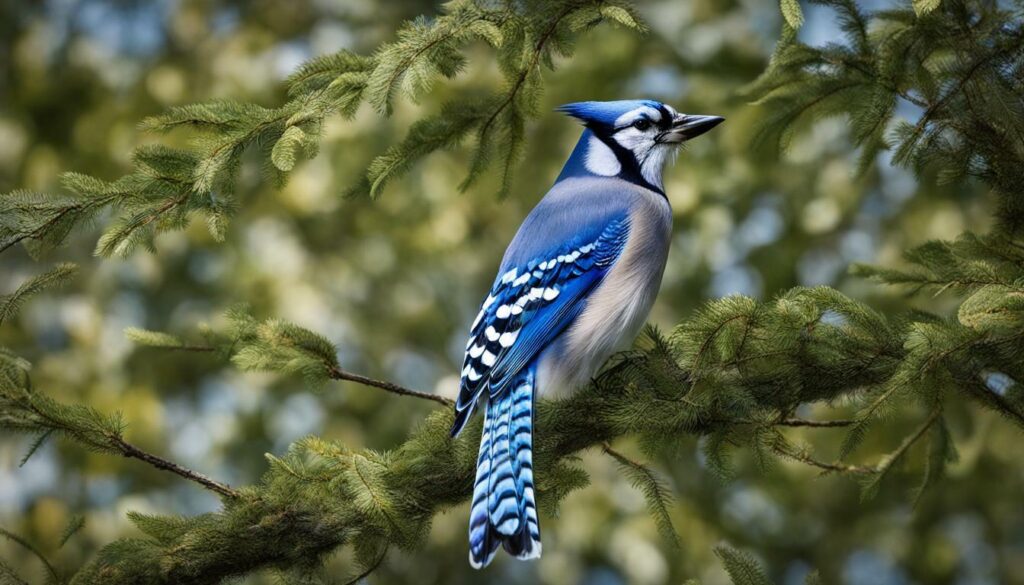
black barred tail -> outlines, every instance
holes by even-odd
[[[491,561],[500,543],[511,555],[521,559],[538,558],[541,553],[540,536],[534,490],[532,463],[532,444],[534,369],[532,365],[521,373],[507,389],[489,400],[486,411],[478,459],[469,531],[471,565],[476,568],[484,567]]]

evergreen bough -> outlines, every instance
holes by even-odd
[[[851,0],[816,0],[835,9],[846,37],[821,48],[802,44],[795,34],[803,19],[798,2],[782,0],[783,33],[767,71],[746,90],[768,113],[759,140],[782,149],[808,119],[846,115],[865,170],[883,149],[893,149],[893,162],[922,174],[934,168],[943,182],[973,177],[992,188],[998,222],[992,232],[925,244],[906,253],[907,268],[853,267],[854,273],[915,292],[955,293],[965,297],[954,318],[914,312],[891,318],[830,288],[795,288],[765,302],[738,296],[711,301],[667,334],[648,328],[633,351],[614,358],[592,386],[569,398],[538,403],[536,456],[538,499],[546,513],[589,480],[574,458],[583,449],[598,447],[614,459],[643,494],[664,538],[677,541],[667,510],[670,495],[656,472],[611,447],[618,437],[633,436],[650,456],[684,435],[702,435],[707,463],[724,477],[730,474],[730,453],[744,448],[765,466],[780,458],[859,478],[866,498],[874,494],[889,471],[915,450],[925,451],[917,496],[937,481],[957,453],[943,416],[951,401],[968,401],[1024,428],[1024,283],[1024,197],[1024,22],[1017,13],[987,1],[916,0],[906,8],[866,14]],[[543,68],[570,54],[575,37],[602,21],[644,30],[631,8],[617,1],[449,2],[441,16],[413,21],[370,57],[343,51],[310,60],[288,80],[290,101],[277,109],[226,101],[174,108],[142,125],[158,132],[189,126],[197,139],[188,151],[148,145],[135,151],[133,173],[112,182],[70,172],[63,177],[70,194],[13,193],[0,198],[0,251],[21,242],[32,252],[61,244],[73,228],[111,206],[117,211],[96,246],[100,256],[127,255],[162,231],[180,229],[197,216],[205,218],[214,236],[222,237],[233,208],[232,186],[245,149],[260,150],[268,175],[282,182],[300,159],[315,156],[322,122],[329,115],[351,116],[363,100],[387,116],[399,94],[414,101],[440,79],[460,74],[467,45],[480,40],[493,47],[507,87],[496,95],[461,98],[413,125],[405,139],[375,160],[358,188],[377,197],[386,182],[428,153],[477,138],[465,189],[490,165],[500,168],[505,192],[524,147],[525,123],[537,114]],[[144,536],[114,541],[71,577],[71,583],[211,583],[263,569],[300,579],[312,579],[325,555],[346,544],[353,546],[359,579],[381,564],[391,549],[413,550],[424,542],[433,516],[470,498],[479,427],[455,441],[448,434],[452,416],[447,399],[345,371],[330,340],[293,324],[256,316],[243,306],[231,309],[225,331],[201,330],[192,341],[155,331],[129,330],[131,340],[163,350],[201,352],[240,368],[296,375],[315,388],[333,380],[352,380],[406,396],[432,399],[446,407],[428,416],[403,444],[390,451],[355,450],[311,436],[296,443],[281,457],[268,455],[268,471],[256,485],[234,489],[125,442],[121,417],[53,400],[31,385],[30,364],[9,348],[0,348],[0,428],[36,437],[27,456],[54,435],[97,451],[134,458],[189,479],[221,495],[223,510],[194,517],[129,515]],[[848,461],[872,427],[897,410],[917,420],[901,442],[874,463]],[[792,426],[844,431],[839,460],[822,460],[786,435]],[[62,264],[0,299],[0,322],[7,321],[30,296],[70,278],[74,268]],[[724,545],[715,550],[736,585],[767,585],[768,577],[752,556]],[[831,405],[841,398],[861,405],[853,419],[809,420],[795,415],[802,405]],[[27,541],[4,530],[1,534],[40,557],[52,582],[65,580]],[[907,122],[893,117],[900,100],[921,108],[917,119]],[[0,575],[6,582],[24,582],[2,562]],[[65,542],[84,522],[75,518],[64,535]]]

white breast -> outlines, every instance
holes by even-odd
[[[588,383],[604,362],[615,352],[628,348],[644,323],[658,292],[665,267],[671,234],[671,211],[665,198],[653,192],[645,190],[637,195],[638,199],[630,214],[630,232],[620,256],[596,290],[591,294],[583,311],[560,337],[542,355],[539,366],[538,385],[541,392],[548,395],[570,390]]]

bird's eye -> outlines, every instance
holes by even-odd
[[[651,126],[651,122],[644,118],[642,118],[637,120],[633,123],[633,127],[641,131],[645,131]]]

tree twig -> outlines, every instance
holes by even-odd
[[[795,417],[788,417],[775,420],[733,419],[707,419],[707,422],[728,424],[761,425],[795,427],[826,428],[834,428],[851,426],[858,421],[847,419],[826,420],[822,421]]]
[[[842,419],[821,421],[806,419],[795,417],[790,417],[775,422],[774,424],[779,426],[800,427],[816,427],[820,428],[837,427],[844,427],[853,425],[857,421],[850,419]]]
[[[396,394],[430,400],[441,404],[447,407],[454,406],[454,401],[442,396],[410,389],[388,381],[379,380],[344,370],[332,365],[329,369],[329,378],[336,380],[341,380],[352,381],[367,386],[378,388]]]
[[[771,448],[774,452],[783,457],[831,472],[863,474],[871,474],[877,472],[877,468],[873,466],[863,466],[840,463],[841,462],[826,462],[815,459],[807,453],[801,450],[788,449],[774,443]]]
[[[197,483],[210,490],[232,499],[240,497],[240,493],[228,485],[212,479],[205,475],[158,456],[142,450],[117,436],[109,437],[112,446],[125,457],[137,459],[159,469],[171,472],[190,481]]]
[[[159,469],[167,471],[199,484],[226,497],[233,498],[239,497],[240,493],[225,484],[216,481],[198,472],[191,470],[171,461],[147,452],[124,440],[119,433],[109,432],[104,432],[98,436],[82,440],[87,444],[91,444],[97,447],[109,449],[118,453],[127,458],[137,459]],[[74,436],[81,437],[81,432],[77,429],[71,428],[64,422],[55,418],[30,401],[25,406],[36,415],[49,423],[44,427],[64,432]]]
[[[942,411],[942,407],[935,407],[929,416],[914,432],[903,440],[896,450],[886,456],[882,463],[876,467],[880,469],[898,460],[909,448],[915,444],[936,421],[940,418]]]
[[[601,444],[602,451],[616,459],[629,464],[630,465],[637,468],[643,468],[644,465],[632,459],[620,452],[614,449],[608,441],[603,441]]]

